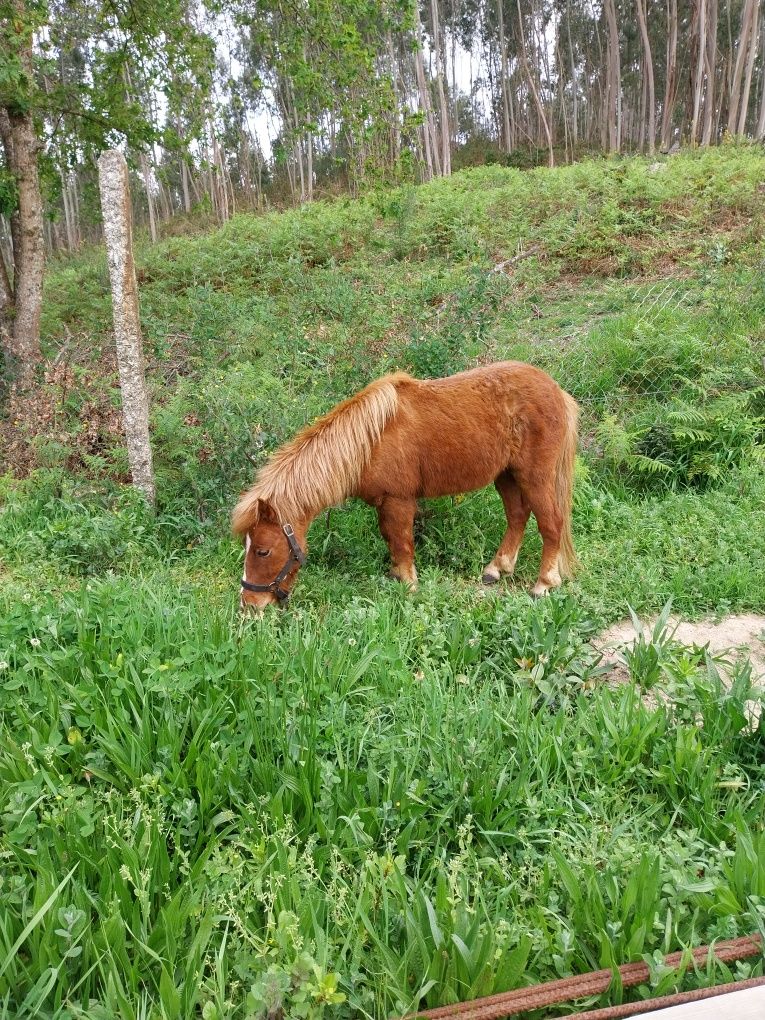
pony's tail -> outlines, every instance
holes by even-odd
[[[555,475],[556,500],[563,519],[559,557],[559,571],[563,577],[573,577],[578,562],[573,543],[571,527],[573,488],[577,441],[579,407],[576,401],[563,391],[566,416],[564,435],[556,466]]]

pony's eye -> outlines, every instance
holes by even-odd
[[[267,549],[258,549],[257,551],[257,555],[261,557],[266,557],[270,555],[271,550]]]

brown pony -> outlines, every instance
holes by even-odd
[[[273,455],[258,474],[255,485],[241,497],[233,513],[233,533],[246,536],[241,605],[258,608],[287,599],[305,555],[306,537],[311,522],[324,509],[355,496],[376,507],[380,530],[390,549],[393,576],[416,588],[417,575],[414,563],[413,523],[418,498],[451,495],[479,489],[493,481],[503,501],[508,528],[495,556],[482,572],[486,585],[513,571],[529,514],[534,513],[543,542],[540,572],[531,594],[540,595],[561,584],[561,576],[570,576],[575,563],[570,526],[579,405],[543,371],[520,362],[500,362],[436,380],[419,381],[402,372],[382,377],[333,409]]]

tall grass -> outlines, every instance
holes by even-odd
[[[17,604],[0,625],[8,666],[4,671],[2,776],[4,940],[7,950],[0,988],[8,1009],[39,1005],[43,1015],[104,1015],[241,1016],[247,998],[281,986],[286,1002],[302,991],[318,1016],[321,986],[346,999],[323,1006],[337,1016],[373,1016],[476,995],[752,929],[765,908],[765,870],[761,826],[762,732],[743,734],[751,686],[743,672],[730,692],[702,667],[684,680],[685,718],[671,709],[648,710],[634,687],[613,690],[597,682],[597,660],[587,641],[592,628],[570,597],[556,596],[540,607],[496,604],[466,618],[443,602],[437,609],[389,595],[246,627],[198,595],[153,583],[93,581],[75,593]],[[687,715],[692,700],[705,725]]]

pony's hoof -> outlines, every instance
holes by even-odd
[[[538,584],[536,584],[531,590],[530,594],[532,598],[537,599],[542,598],[548,595],[550,590],[548,587]]]
[[[412,572],[414,576],[407,577],[403,577],[392,569],[388,573],[389,578],[405,586],[410,591],[415,593],[418,589],[418,580],[416,572]]]
[[[482,576],[482,584],[485,586],[490,586],[495,584],[499,582],[501,576],[486,572],[485,572]]]

